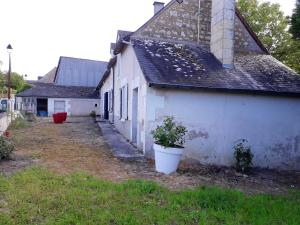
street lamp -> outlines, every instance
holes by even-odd
[[[7,80],[8,78],[8,85],[7,83],[8,89],[8,96],[7,107],[8,113],[12,113],[12,108],[11,97],[11,54],[13,49],[11,45],[9,44],[7,47],[7,51],[9,55],[9,66],[8,75]],[[11,115],[11,122],[12,120],[12,114]]]
[[[7,47],[7,51],[9,55],[9,65],[8,76],[7,80],[8,78],[8,101],[10,101],[11,97],[11,54],[13,49],[11,45],[9,44]]]

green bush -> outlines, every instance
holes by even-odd
[[[177,147],[182,146],[185,142],[185,138],[184,138],[187,131],[186,127],[185,127],[181,125],[177,125],[174,121],[174,117],[166,117],[162,126],[157,126],[157,128],[151,132],[155,141],[156,144],[166,147]]]
[[[246,172],[250,170],[252,166],[253,155],[251,151],[251,147],[248,145],[248,141],[244,139],[243,139],[240,141],[234,147],[234,151],[235,149],[234,155],[236,162],[236,167],[237,171],[242,172]]]
[[[0,136],[0,160],[5,159],[9,159],[10,157],[10,156],[15,149],[15,146],[6,138],[2,136]]]

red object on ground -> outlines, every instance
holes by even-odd
[[[65,121],[66,121],[67,117],[67,113],[66,112],[62,113],[58,113],[61,114],[62,119]]]
[[[57,114],[53,114],[53,120],[55,124],[60,124],[66,121],[67,117],[67,113],[55,113]]]
[[[11,136],[10,132],[6,131],[5,130],[4,135],[7,139],[8,138]]]

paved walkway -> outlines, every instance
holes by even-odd
[[[137,161],[144,160],[144,156],[131,144],[118,132],[112,124],[102,121],[104,122],[98,122],[98,124],[102,132],[102,134],[104,138],[112,150],[113,155],[117,158],[122,159],[124,159],[132,161]]]

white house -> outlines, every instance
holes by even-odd
[[[165,6],[161,3],[155,2],[155,15],[134,33],[119,31],[116,45],[113,50],[114,54],[99,85],[101,98],[101,115],[113,123],[120,133],[133,142],[147,157],[153,157],[153,140],[151,131],[161,124],[165,116],[172,116],[189,130],[183,158],[189,162],[230,166],[234,164],[233,147],[238,140],[247,138],[254,154],[254,166],[292,170],[300,170],[300,76],[271,56],[235,7],[235,0],[200,0],[178,1],[174,0]]]
[[[90,115],[92,111],[99,115],[100,111],[99,92],[95,88],[85,87],[66,86],[56,85],[44,83],[37,83],[30,89],[26,90],[21,93],[17,94],[17,104],[20,110],[30,112],[35,114],[39,116],[51,116],[55,113],[62,112],[67,112],[69,116],[86,116]]]
[[[67,112],[69,116],[87,116],[94,112],[98,115],[100,114],[100,110],[99,93],[96,88],[104,72],[107,68],[107,63],[99,61],[66,57],[60,57],[57,69],[55,68],[48,73],[42,78],[36,82],[34,82],[32,88],[18,94],[17,95],[17,105],[20,110],[29,111],[38,115],[39,116],[51,116],[55,113],[60,112]]]

